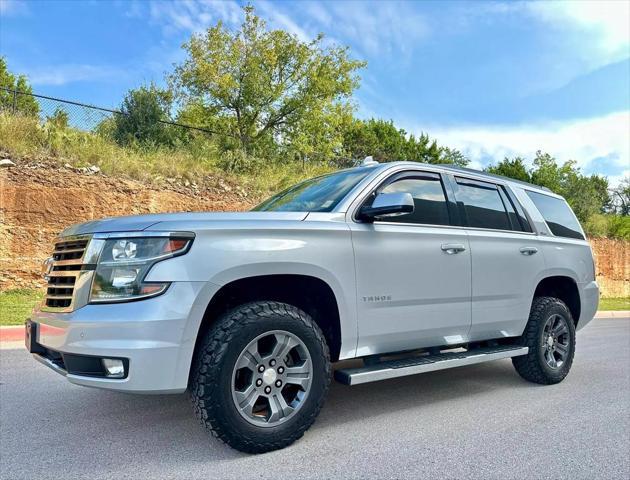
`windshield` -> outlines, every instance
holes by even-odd
[[[331,212],[351,189],[370,173],[373,169],[364,167],[356,169],[346,170],[310,179],[291,187],[273,196],[254,208],[253,211],[315,212]]]

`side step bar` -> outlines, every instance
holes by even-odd
[[[335,371],[335,379],[342,384],[354,385],[405,376],[480,363],[528,354],[528,347],[512,346],[500,346],[498,347],[477,348],[469,351],[459,352],[450,352],[431,355],[426,355],[381,362],[377,364],[356,368],[342,369]]]

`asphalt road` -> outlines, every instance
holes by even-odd
[[[319,419],[302,440],[284,450],[256,456],[239,453],[211,438],[196,421],[186,396],[136,396],[76,387],[30,358],[24,350],[0,350],[0,475],[1,479],[142,478],[418,478],[630,478],[630,318],[594,321],[578,335],[576,358],[570,375],[560,385],[543,387],[521,381],[507,360],[352,387],[335,384]]]

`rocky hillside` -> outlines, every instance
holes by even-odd
[[[35,287],[42,284],[40,270],[41,263],[50,253],[51,243],[57,233],[72,224],[102,217],[162,212],[205,211],[235,211],[249,209],[255,202],[239,186],[227,184],[223,179],[206,178],[199,184],[166,180],[153,184],[146,184],[136,181],[105,176],[96,167],[74,168],[69,165],[61,166],[55,162],[31,161],[6,161],[0,168],[0,290],[18,287]]]

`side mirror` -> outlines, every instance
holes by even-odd
[[[396,192],[398,193],[382,193],[376,196],[371,206],[366,206],[361,208],[359,216],[361,220],[372,221],[378,217],[389,217],[402,215],[414,212],[414,200],[410,193]]]

